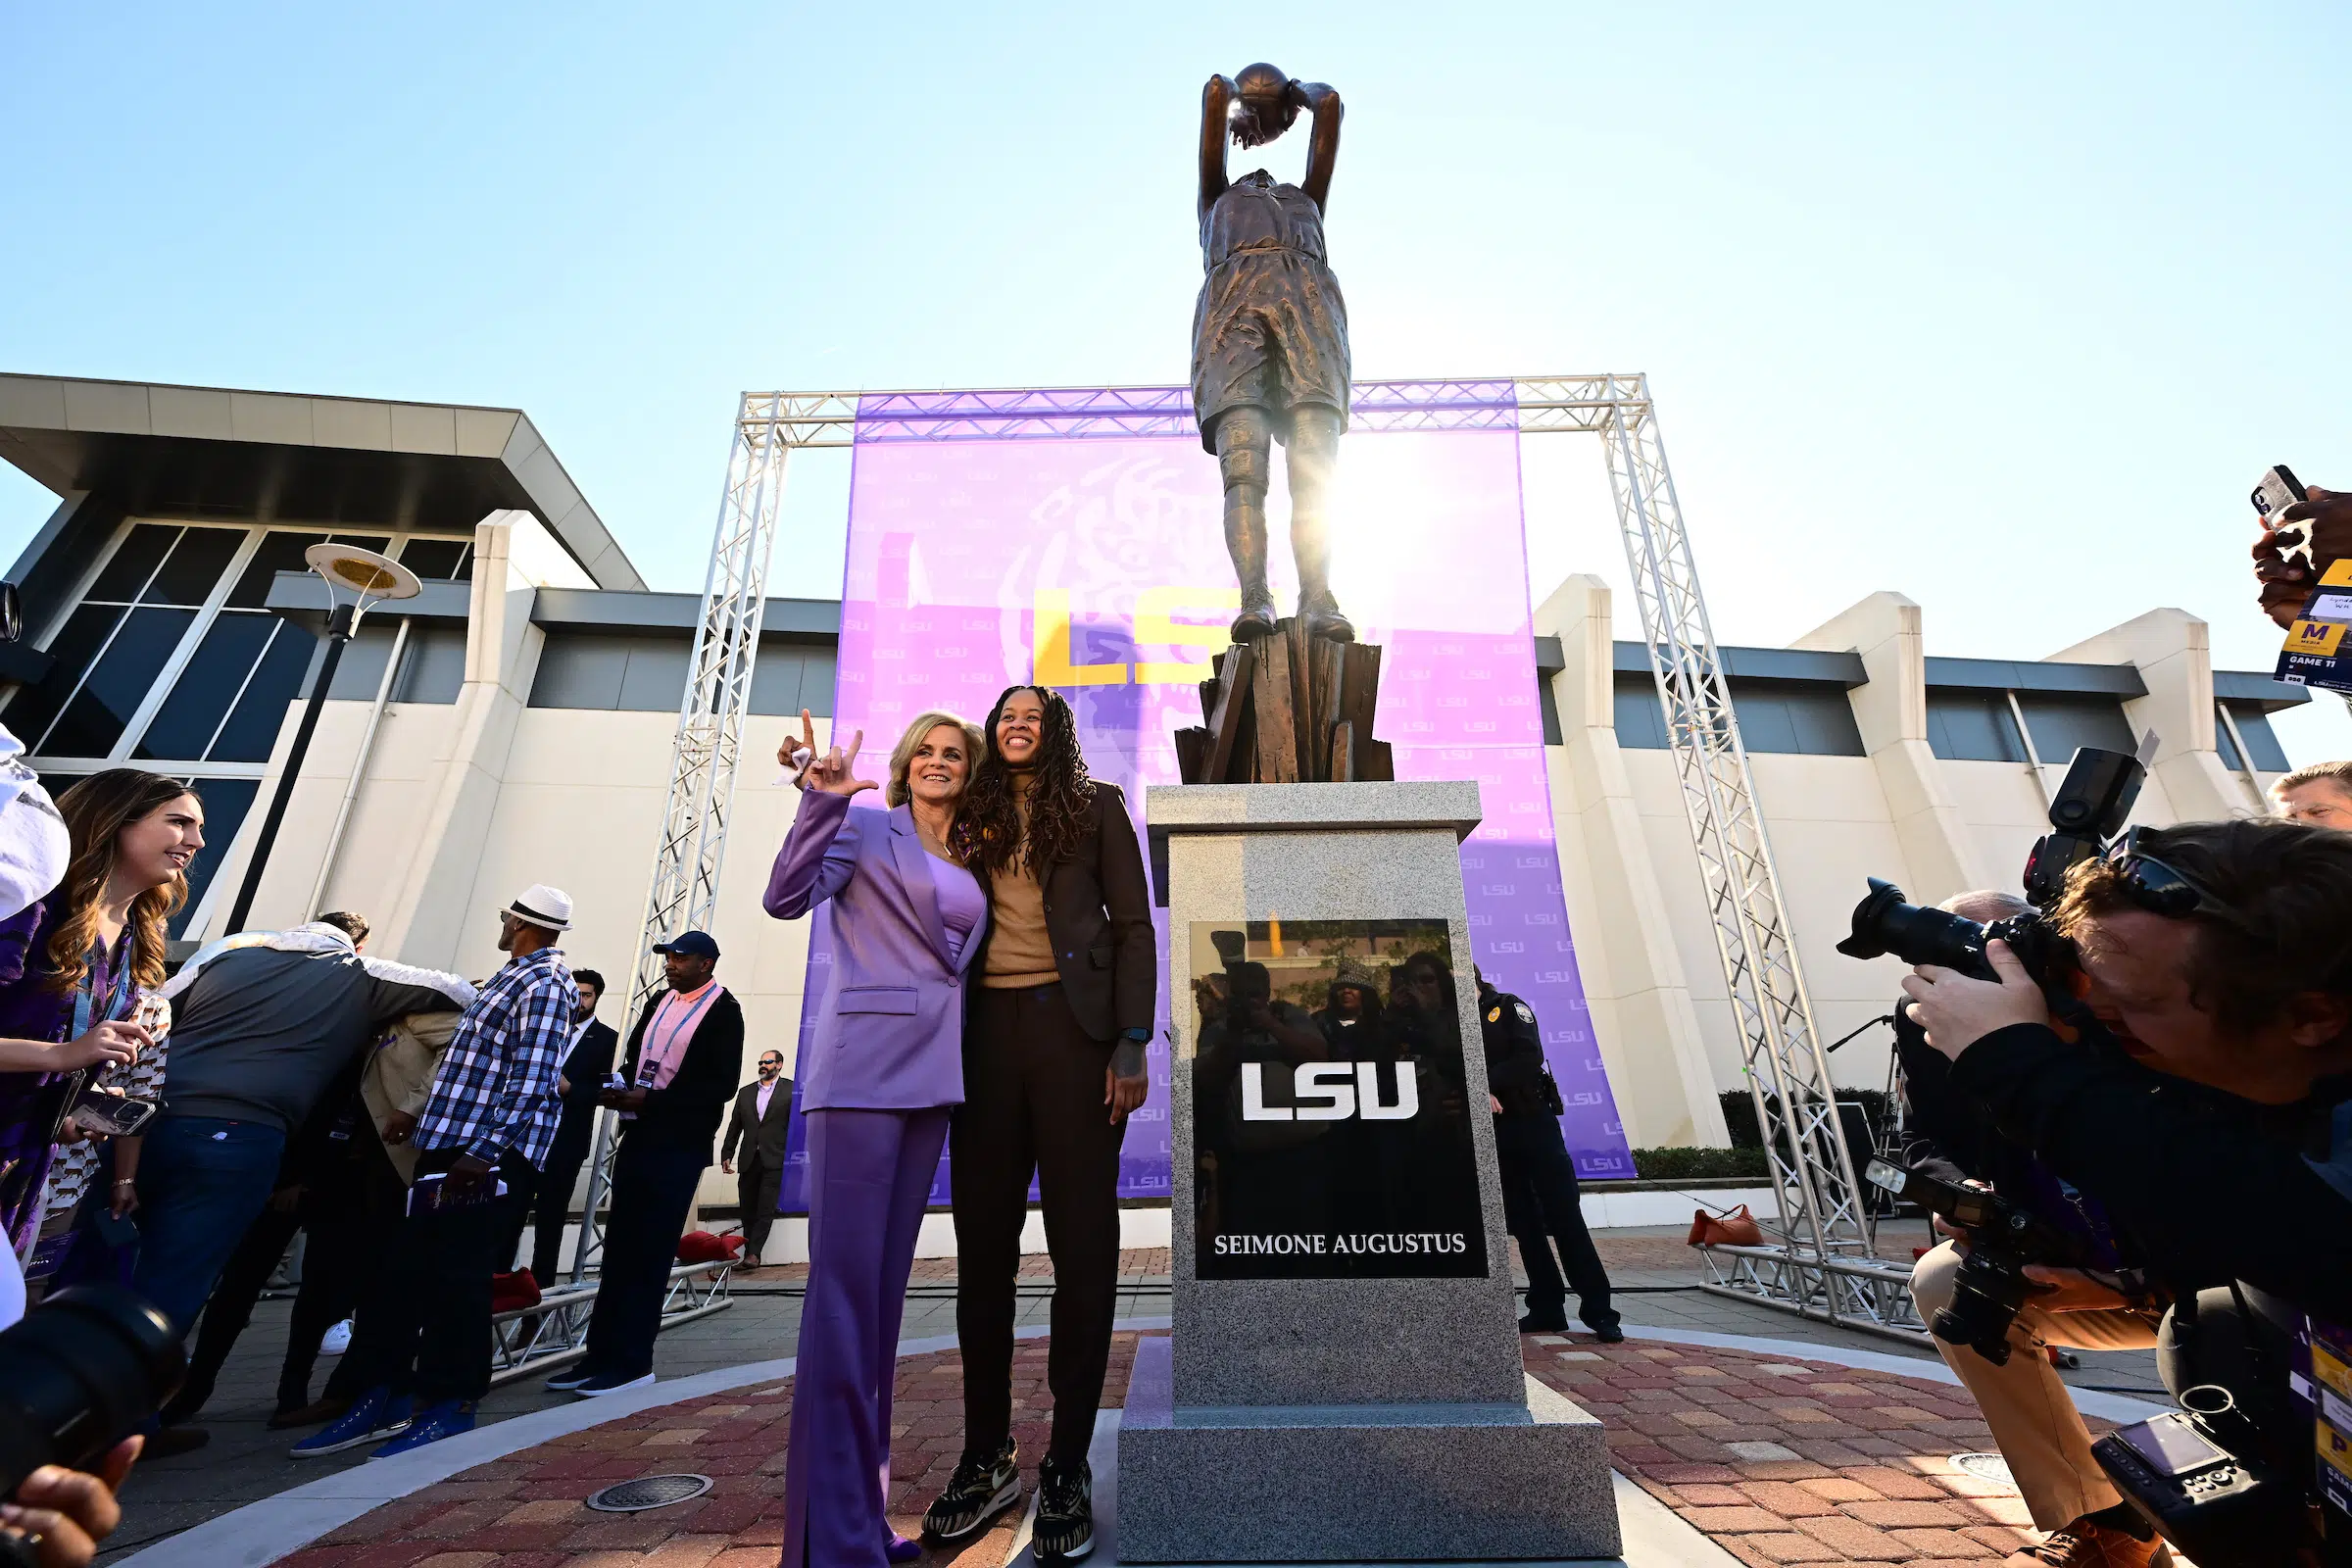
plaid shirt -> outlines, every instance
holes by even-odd
[[[494,1165],[510,1147],[535,1167],[543,1166],[555,1137],[561,1108],[555,1086],[559,1067],[572,1044],[577,992],[560,948],[546,948],[509,961],[466,1007],[436,1071],[429,1097],[411,1140],[416,1149],[459,1150]]]

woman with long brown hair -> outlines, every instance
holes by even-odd
[[[164,983],[167,922],[187,901],[186,865],[203,846],[203,806],[184,783],[141,770],[121,767],[84,778],[56,799],[71,833],[72,852],[65,877],[49,896],[0,926],[0,1221],[20,1256],[30,1250],[55,1140],[74,1097],[93,1076],[131,1063],[153,1039],[131,1016],[144,993]]]
[[[1144,858],[1120,789],[1088,775],[1069,703],[1049,689],[1018,685],[1000,695],[983,733],[986,748],[962,807],[971,866],[988,886],[991,921],[968,1000],[963,1041],[965,1101],[953,1117],[951,1172],[958,1257],[957,1326],[963,1362],[966,1429],[963,1451],[950,1487],[926,1514],[926,1531],[946,1542],[970,1537],[1020,1494],[1012,1433],[1010,1380],[1019,1241],[1033,1173],[1040,1189],[1055,1281],[1048,1378],[1054,1402],[1053,1434],[1039,1469],[1040,1497],[1034,1539],[1040,1559],[1079,1557],[1092,1547],[1091,1478],[1087,1457],[1107,1363],[1119,1256],[1117,1187],[1125,1120],[1149,1091],[1144,1053],[1154,1021],[1158,957]]]

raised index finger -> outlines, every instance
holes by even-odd
[[[813,754],[813,736],[812,717],[809,710],[804,709],[801,713],[804,733],[803,737],[804,745]]]
[[[863,736],[862,728],[858,728],[854,733],[853,739],[847,750],[847,758],[853,762],[861,751]]]

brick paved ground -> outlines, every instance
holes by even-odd
[[[1529,1369],[1604,1420],[1615,1466],[1747,1564],[1862,1562],[1983,1568],[2029,1539],[2019,1498],[1951,1469],[1949,1455],[1988,1447],[1990,1439],[1960,1391],[1913,1379],[1732,1351],[1545,1336],[1523,1341]],[[792,1392],[789,1381],[641,1413],[484,1465],[364,1517],[286,1560],[296,1568],[773,1568],[781,1536],[781,1477]],[[959,1359],[947,1351],[901,1362],[895,1427],[898,1477],[889,1505],[895,1524],[907,1534],[954,1465],[959,1426]],[[713,1475],[718,1485],[708,1496],[639,1517],[594,1514],[579,1499],[611,1482],[680,1469]],[[1015,1362],[1016,1432],[1031,1460],[1044,1446],[1045,1341],[1021,1341]],[[1009,1517],[962,1551],[929,1554],[923,1568],[995,1568],[1005,1559],[1014,1523]],[[1121,1402],[1136,1336],[1117,1337],[1105,1403]]]

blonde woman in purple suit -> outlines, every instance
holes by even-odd
[[[919,1547],[896,1536],[885,1517],[896,1348],[912,1252],[954,1106],[962,1102],[963,974],[979,951],[987,920],[987,893],[964,865],[959,806],[982,741],[976,727],[939,710],[916,717],[893,749],[883,810],[853,809],[852,798],[878,785],[856,775],[863,732],[818,757],[808,713],[798,748],[788,740],[779,760],[802,765],[799,814],[775,861],[763,903],[771,916],[794,919],[830,900],[833,963],[808,1054],[797,1066],[807,1132],[810,1264],[801,1327],[787,1471],[783,1568],[873,1568],[918,1555]]]

